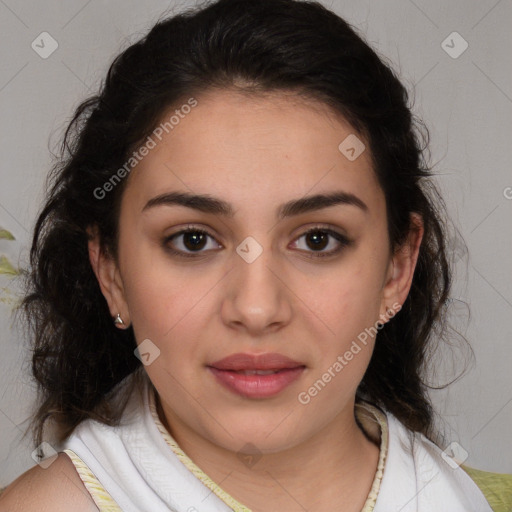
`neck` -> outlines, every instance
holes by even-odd
[[[170,414],[163,409],[159,399],[157,399],[157,408],[160,419],[184,452],[215,482],[234,498],[255,512],[262,511],[268,512],[272,503],[272,510],[302,511],[307,510],[311,512],[335,508],[350,512],[357,512],[362,509],[372,485],[376,471],[379,455],[378,443],[371,442],[355,421],[353,402],[348,405],[329,425],[302,443],[279,453],[266,454],[250,459],[212,443],[189,428],[176,417],[171,416],[171,422],[166,421]]]

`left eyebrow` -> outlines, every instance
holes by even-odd
[[[281,219],[338,205],[351,205],[359,208],[366,213],[368,209],[367,205],[359,198],[351,193],[340,191],[336,191],[329,194],[319,194],[308,196],[295,200],[290,201],[282,205],[278,211],[278,218]]]
[[[277,218],[282,219],[338,205],[351,205],[359,208],[366,213],[368,209],[367,205],[359,198],[351,193],[340,191],[336,191],[328,194],[319,194],[307,196],[289,201],[279,206],[277,213]],[[143,208],[142,212],[154,207],[164,205],[179,205],[198,210],[202,212],[229,217],[234,217],[234,209],[232,205],[224,200],[207,195],[193,194],[186,192],[171,192],[159,195],[149,200]]]

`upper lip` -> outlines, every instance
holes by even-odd
[[[235,371],[246,370],[280,370],[306,366],[304,364],[293,360],[281,354],[275,353],[252,354],[244,353],[236,353],[208,365],[209,366],[221,370],[231,370]]]

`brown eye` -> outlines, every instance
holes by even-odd
[[[330,229],[315,227],[305,232],[295,243],[297,248],[306,252],[310,253],[310,257],[322,257],[333,256],[337,254],[345,247],[349,246],[351,242],[346,237],[339,233]],[[299,242],[301,239],[305,239],[303,243]],[[324,250],[327,248],[331,248],[328,250]]]
[[[318,231],[314,231],[316,232],[311,232],[306,235],[306,243],[311,249],[316,250],[323,250],[328,244],[330,235],[329,235],[324,232]]]
[[[175,255],[187,257],[193,257],[197,255],[201,255],[211,249],[215,249],[219,248],[219,244],[210,242],[209,239],[215,241],[214,237],[204,230],[196,228],[188,228],[165,238],[163,242],[165,249]]]
[[[183,234],[183,244],[187,249],[192,251],[204,248],[206,241],[207,235],[201,232],[187,232]]]

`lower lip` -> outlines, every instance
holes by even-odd
[[[219,382],[233,392],[239,395],[250,398],[266,398],[274,396],[281,392],[294,381],[300,377],[305,367],[300,367],[281,370],[276,373],[265,375],[246,375],[226,370],[221,370],[212,367],[208,367]]]

